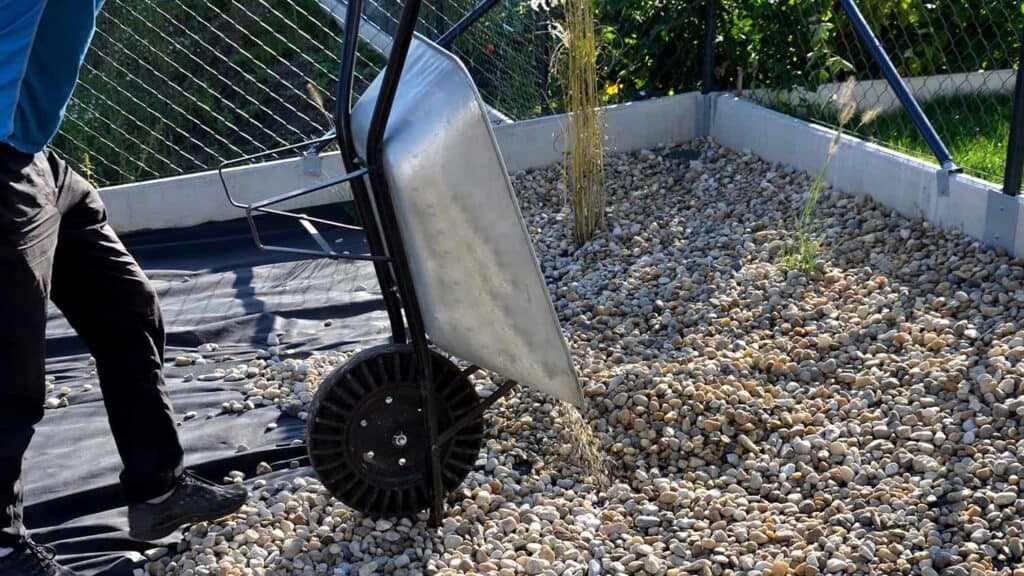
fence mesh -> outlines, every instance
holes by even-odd
[[[946,2],[863,0],[856,3],[879,41],[958,164],[969,173],[994,182],[1002,182],[1020,42],[1018,35],[1024,23],[1020,3],[1003,0],[950,0]],[[827,0],[771,3],[772,9],[754,13],[756,3],[725,2],[717,76],[722,88],[732,90],[786,112],[832,126],[837,125],[839,118],[836,102],[843,81],[855,78],[852,98],[859,112],[844,128],[860,136],[932,161],[936,159],[882,76],[879,66],[860,40],[840,3]]]
[[[552,57],[555,44],[546,14],[533,9],[528,2],[504,0],[460,36],[450,48],[466,65],[485,101],[504,118],[511,120],[528,119],[551,112],[550,90]],[[474,8],[479,0],[434,0],[423,5],[417,30],[427,38],[437,39]],[[367,18],[389,34],[394,33],[404,0],[372,0],[365,11]]]
[[[53,145],[96,184],[108,185],[211,169],[224,160],[317,136],[332,126],[325,109],[332,109],[345,0],[108,0],[64,125]],[[860,113],[844,128],[861,136],[929,160],[934,158],[836,0],[717,0],[716,85],[783,111],[834,127],[838,120],[835,98],[844,80],[857,79],[853,97]],[[953,155],[969,173],[999,183],[1002,177],[1023,20],[1021,3],[1004,0],[900,0],[858,0],[860,10]],[[705,0],[597,0],[598,24],[603,42],[598,70],[605,103],[669,94],[700,87]],[[496,119],[520,120],[559,111],[558,39],[549,21],[559,18],[519,0],[503,0],[451,47],[467,66]],[[356,87],[360,93],[382,68],[403,0],[365,0]],[[476,0],[424,0],[418,31],[434,40],[472,9]],[[860,122],[867,111],[877,114],[869,124]]]
[[[339,61],[345,3],[333,0],[108,0],[100,15],[94,39],[60,133],[52,145],[95,184],[102,186],[189,173],[214,168],[222,161],[314,138],[330,128]],[[497,117],[520,119],[536,116],[546,110],[542,97],[548,71],[541,47],[547,40],[546,29],[537,13],[507,0],[456,42],[455,51],[463,58]],[[372,0],[366,3],[356,73],[356,93],[360,94],[381,69],[402,4],[398,2]],[[424,4],[421,33],[435,39],[472,8],[472,0],[435,0]]]

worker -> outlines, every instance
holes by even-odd
[[[95,188],[47,147],[60,126],[104,0],[0,0],[0,576],[68,576],[76,573],[56,563],[52,550],[34,543],[27,536],[22,517],[22,462],[36,423],[42,419],[45,396],[45,325],[48,299],[58,307],[94,356],[110,427],[124,467],[119,479],[128,508],[129,536],[145,541],[166,537],[186,523],[214,520],[238,510],[248,498],[243,485],[217,486],[182,469],[183,454],[162,373],[164,329],[157,297],[148,279],[108,224],[104,206]]]

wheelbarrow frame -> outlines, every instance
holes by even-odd
[[[219,169],[220,180],[230,203],[244,210],[257,246],[263,250],[339,259],[369,261],[373,263],[388,316],[394,344],[411,344],[417,361],[416,378],[420,385],[426,435],[424,447],[429,455],[426,471],[431,502],[429,520],[431,525],[439,525],[444,509],[444,492],[441,466],[442,448],[456,433],[481,416],[483,412],[516,386],[514,379],[507,381],[441,434],[438,429],[438,400],[434,389],[430,346],[389,186],[383,167],[385,132],[418,19],[422,0],[407,0],[402,11],[382,80],[368,133],[365,162],[358,157],[352,130],[352,93],[363,0],[348,0],[338,86],[334,114],[336,129],[316,139],[224,162]],[[252,203],[241,202],[232,196],[225,175],[227,169],[287,152],[303,150],[316,155],[332,142],[337,142],[346,174]],[[362,226],[356,226],[272,207],[344,183],[349,184]],[[296,218],[320,248],[316,250],[263,244],[255,218],[259,213]],[[316,224],[337,228],[361,230],[365,233],[370,255],[335,251],[316,228]],[[446,48],[501,0],[484,0],[435,42]],[[460,377],[467,378],[481,368],[472,365],[462,371]]]

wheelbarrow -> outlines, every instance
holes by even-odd
[[[307,420],[307,445],[312,468],[328,490],[342,502],[369,515],[410,516],[429,508],[431,524],[439,524],[447,494],[460,485],[477,461],[484,438],[484,412],[519,383],[579,407],[584,398],[482,99],[463,63],[444,48],[498,1],[486,0],[435,43],[414,32],[422,0],[406,0],[386,67],[352,108],[352,89],[362,0],[348,0],[335,115],[336,131],[318,139],[222,164],[220,176],[230,203],[244,210],[260,249],[373,262],[390,323],[391,343],[365,349],[324,378],[314,398]],[[222,173],[231,165],[334,141],[338,144],[347,174],[252,203],[237,202],[230,192]],[[370,254],[338,253],[316,226],[354,228],[346,224],[272,207],[343,182],[350,186]],[[269,213],[297,218],[319,248],[311,249],[266,245],[261,240],[256,215]],[[469,377],[484,368],[506,379],[496,390],[482,400]]]

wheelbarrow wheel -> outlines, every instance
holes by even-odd
[[[430,507],[429,454],[424,443],[428,434],[425,426],[420,385],[416,378],[416,358],[411,345],[384,345],[363,351],[329,374],[322,382],[314,398],[307,425],[307,441],[312,467],[327,489],[345,504],[368,515],[389,516],[411,516]],[[475,408],[480,400],[472,384],[452,361],[432,350],[432,371],[437,400],[438,434],[442,433]],[[475,464],[482,445],[483,423],[479,417],[454,435],[441,449],[441,468],[445,495],[458,487]]]

